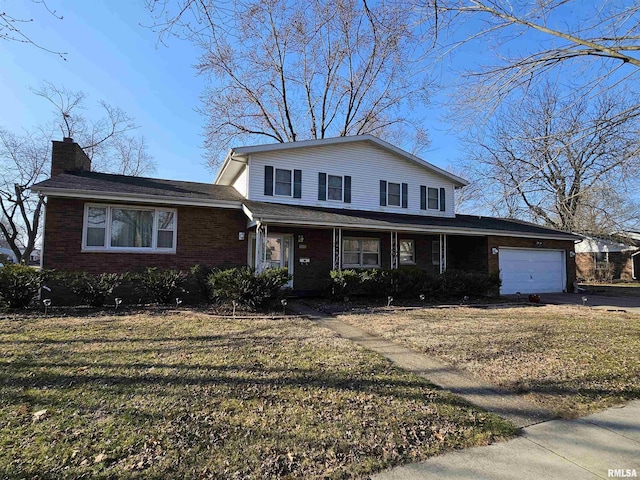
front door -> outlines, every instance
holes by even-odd
[[[293,238],[292,235],[278,234],[268,234],[266,244],[266,258],[267,268],[286,268],[293,279]],[[250,234],[249,241],[248,263],[252,268],[256,268],[255,254],[256,248],[256,239],[255,234]],[[293,288],[293,280],[290,280],[287,286]]]

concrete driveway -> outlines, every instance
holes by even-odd
[[[640,297],[616,297],[585,293],[576,294],[572,293],[540,294],[542,303],[559,305],[562,304],[568,304],[583,305],[583,297],[586,298],[586,306],[599,309],[612,310],[624,310],[636,313],[640,313]]]
[[[523,435],[511,441],[463,450],[432,458],[424,462],[411,464],[385,471],[373,476],[374,480],[464,479],[485,480],[515,479],[519,480],[562,479],[603,479],[615,477],[636,478],[640,475],[640,401],[634,401],[622,408],[614,408],[576,420],[554,420],[527,427],[523,431]]]

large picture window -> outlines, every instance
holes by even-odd
[[[371,268],[380,266],[380,240],[376,238],[344,238],[343,243],[342,266],[348,268]]]
[[[177,231],[176,226],[176,211],[172,209],[152,208],[128,206],[94,205],[86,205],[83,233],[83,250],[131,251],[170,252],[175,252]]]

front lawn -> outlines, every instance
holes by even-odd
[[[362,476],[399,463],[424,459],[449,449],[484,444],[513,435],[516,430],[501,419],[465,406],[460,400],[395,367],[382,358],[303,319],[223,319],[200,313],[179,313],[47,318],[6,316],[0,322],[0,478],[347,478]]]
[[[495,384],[525,394],[532,400],[566,418],[578,417],[599,409],[640,397],[640,315],[605,311],[576,306],[521,307],[481,309],[477,308],[422,309],[389,313],[341,315],[340,318],[371,333],[377,334],[466,370]]]

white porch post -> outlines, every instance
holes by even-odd
[[[447,234],[440,234],[440,273],[444,273],[447,268]]]
[[[255,269],[257,273],[262,272],[266,267],[266,257],[267,229],[267,225],[260,222],[256,223],[256,234],[255,265],[256,265]]]
[[[341,260],[342,238],[342,228],[333,228],[333,243],[332,247],[333,251],[333,270],[341,270]]]
[[[393,231],[389,234],[391,235],[390,244],[390,253],[391,257],[390,268],[393,269],[398,269],[398,251],[397,232]]]

